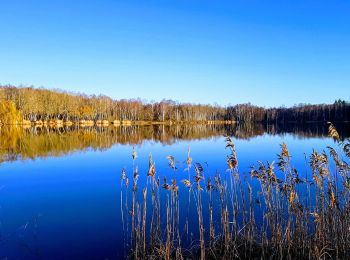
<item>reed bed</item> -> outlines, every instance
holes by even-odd
[[[138,187],[139,172],[137,166],[137,154],[134,148],[132,153],[133,173],[128,173],[123,168],[121,178],[121,211],[123,223],[125,252],[129,259],[303,259],[350,259],[350,168],[348,164],[350,153],[350,140],[341,140],[335,127],[329,122],[328,133],[337,143],[336,147],[327,147],[326,151],[319,152],[314,150],[310,156],[305,158],[307,166],[302,175],[293,167],[290,153],[286,144],[282,143],[280,152],[277,156],[276,162],[258,162],[246,176],[238,171],[238,163],[234,143],[230,137],[226,137],[227,159],[227,171],[223,173],[210,173],[206,167],[199,163],[193,163],[189,148],[185,164],[178,163],[174,157],[168,155],[169,171],[164,178],[158,175],[155,162],[150,154],[147,181],[144,187]],[[185,169],[179,169],[183,164]],[[181,183],[176,182],[181,177]]]

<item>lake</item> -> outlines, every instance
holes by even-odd
[[[327,136],[327,126],[323,124],[292,125],[253,125],[249,126],[233,125],[165,125],[93,128],[62,128],[56,129],[34,128],[0,128],[0,135],[0,259],[120,259],[126,257],[131,223],[126,221],[130,212],[124,207],[127,196],[131,202],[132,190],[124,190],[125,186],[121,181],[121,173],[124,168],[131,187],[133,172],[137,164],[139,176],[137,197],[142,198],[142,187],[149,185],[150,179],[147,175],[150,153],[156,168],[156,173],[162,185],[164,175],[169,181],[176,178],[179,189],[180,211],[190,218],[196,214],[195,207],[186,208],[185,203],[188,199],[186,188],[180,180],[189,179],[189,173],[185,171],[188,148],[194,163],[202,164],[205,178],[219,174],[226,175],[228,167],[226,161],[229,150],[225,148],[225,135],[232,136],[237,155],[239,175],[243,178],[248,178],[252,166],[257,165],[257,161],[268,162],[277,161],[276,154],[280,153],[280,144],[285,142],[291,155],[291,162],[302,178],[310,174],[308,163],[312,148],[322,152],[328,146],[336,147],[335,141]],[[336,125],[341,138],[347,138],[350,134],[349,125]],[[185,244],[195,241],[197,236],[196,229],[190,223],[190,232],[194,238],[183,239]],[[169,165],[168,155],[174,156],[177,170],[174,172]],[[184,215],[179,222],[182,227],[187,220]],[[138,156],[134,162],[132,158],[133,148]],[[192,169],[190,180],[194,174],[194,167]],[[258,184],[252,182],[253,188]],[[165,190],[161,196],[166,197]]]

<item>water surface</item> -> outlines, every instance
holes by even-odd
[[[313,148],[321,151],[330,145],[335,146],[334,141],[327,137],[327,129],[325,125],[283,126],[232,126],[182,125],[180,126],[140,126],[109,128],[24,129],[0,129],[0,223],[0,258],[15,259],[119,259],[125,257],[125,231],[122,224],[121,213],[121,171],[124,167],[130,180],[132,176],[133,163],[131,155],[134,146],[138,156],[136,162],[140,173],[139,186],[145,185],[147,181],[148,157],[151,152],[156,165],[157,175],[173,178],[173,173],[169,168],[166,156],[170,155],[174,156],[178,166],[176,177],[178,181],[189,176],[184,170],[188,146],[194,162],[199,162],[204,166],[205,176],[213,176],[217,173],[227,172],[226,159],[228,152],[225,148],[225,135],[233,136],[239,163],[239,171],[242,176],[248,175],[251,166],[259,160],[264,162],[276,160],[276,154],[280,151],[279,143],[286,143],[292,156],[292,164],[298,169],[301,176],[309,174],[305,157],[309,156]],[[343,125],[337,127],[343,138],[350,136],[349,126]],[[180,185],[180,193],[184,188]]]

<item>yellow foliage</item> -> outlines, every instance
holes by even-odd
[[[11,125],[18,124],[22,121],[22,115],[20,111],[18,111],[16,107],[14,102],[10,101],[0,101],[0,122],[3,124],[7,124]]]
[[[89,117],[93,116],[93,110],[90,106],[84,105],[86,106],[83,106],[79,108],[79,112],[82,117]]]

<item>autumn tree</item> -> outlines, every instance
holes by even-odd
[[[41,88],[27,87],[18,87],[8,85],[4,86],[0,86],[0,101],[8,101],[13,103],[16,109],[23,114],[23,118],[31,121],[56,119],[67,120],[74,120],[85,119],[100,120],[104,119],[109,120],[152,121],[166,122],[170,121],[175,122],[186,121],[200,122],[211,120],[232,120],[240,122],[265,122],[269,124],[280,122],[297,122],[350,121],[350,104],[343,100],[337,100],[332,104],[321,104],[317,105],[303,104],[299,104],[289,108],[285,107],[267,108],[256,106],[249,103],[225,107],[216,104],[212,105],[183,103],[165,99],[159,102],[143,102],[139,99],[126,99],[116,100],[104,95],[94,95],[90,96],[58,90],[49,90]]]
[[[11,125],[20,123],[22,120],[22,116],[20,112],[16,108],[15,102],[3,100],[1,101],[0,102],[0,123],[4,124],[8,124]]]

